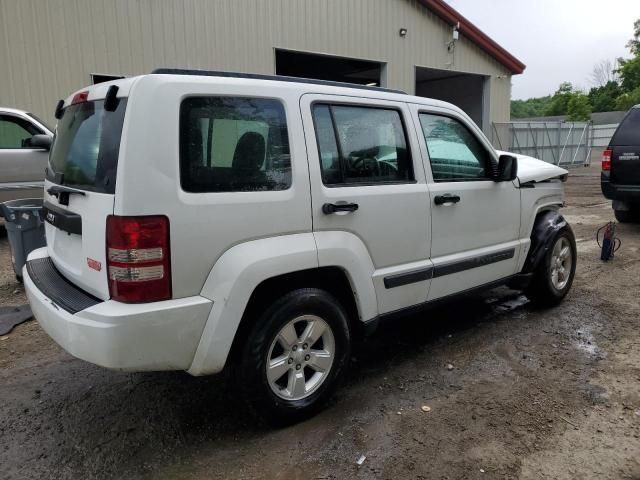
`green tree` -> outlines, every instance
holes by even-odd
[[[632,107],[636,105],[640,104],[640,86],[630,92],[626,92],[621,94],[616,100],[616,110],[628,110]]]
[[[640,55],[640,18],[634,22],[634,38],[629,41],[626,46],[630,49],[631,53],[636,56]]]
[[[512,100],[511,105],[511,117],[515,119],[522,118],[527,118],[544,116],[547,108],[551,100],[551,96],[549,94],[548,96],[535,98],[530,98],[526,100]]]
[[[620,77],[620,84],[624,92],[630,93],[638,87],[640,87],[640,19],[635,21],[634,26],[634,38],[629,41],[627,45],[631,52],[633,57],[629,59],[624,59],[620,58],[618,61],[620,66],[617,72]]]
[[[570,121],[586,121],[590,120],[592,109],[587,96],[581,93],[574,93],[568,101],[567,110],[567,119]]]
[[[620,83],[623,91],[630,92],[640,85],[640,55],[627,60],[623,59],[619,59],[620,64],[619,73],[621,81]]]
[[[545,115],[566,115],[567,113],[569,101],[576,93],[573,86],[570,82],[562,82],[559,87],[552,97],[550,102],[546,110]]]
[[[621,95],[622,91],[618,83],[614,81],[608,81],[605,85],[591,88],[588,94],[589,103],[592,107],[593,112],[604,112],[616,110],[616,99]]]

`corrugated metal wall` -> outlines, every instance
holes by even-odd
[[[323,53],[386,62],[386,86],[414,93],[415,65],[489,75],[492,121],[509,120],[510,74],[504,67],[462,35],[452,56],[445,47],[451,37],[451,27],[413,0],[0,0],[0,105],[27,109],[50,120],[56,100],[91,82],[90,73],[133,75],[144,73],[161,66],[246,71],[271,74],[275,71],[274,48]],[[409,30],[404,39],[397,33],[402,26]]]

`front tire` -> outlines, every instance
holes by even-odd
[[[568,293],[572,285],[575,274],[577,253],[575,238],[571,228],[567,225],[558,231],[549,249],[535,271],[530,285],[525,293],[534,304],[543,307],[551,307],[560,303]]]
[[[235,375],[239,388],[245,399],[257,414],[271,423],[283,425],[296,422],[315,414],[330,397],[348,363],[351,341],[346,312],[337,299],[325,291],[313,288],[306,288],[290,292],[269,306],[259,318],[249,335]]]

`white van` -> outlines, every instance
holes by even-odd
[[[244,396],[264,417],[293,422],[315,411],[328,396],[347,365],[352,341],[381,322],[482,289],[507,283],[524,289],[533,300],[550,306],[560,301],[571,287],[576,265],[575,237],[558,210],[563,205],[565,170],[538,160],[496,152],[482,132],[459,108],[447,103],[388,90],[297,79],[200,71],[158,70],[151,74],[94,85],[75,93],[57,105],[58,122],[45,185],[47,247],[31,253],[23,277],[35,317],[52,338],[74,356],[105,367],[130,371],[183,369],[193,375],[213,374],[229,368]]]

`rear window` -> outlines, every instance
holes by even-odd
[[[58,123],[49,159],[48,179],[59,184],[102,193],[114,193],[119,150],[126,104],[126,99],[119,99],[117,107],[113,112],[104,110],[104,100],[85,102],[67,107]]]
[[[622,121],[611,140],[610,145],[617,146],[636,146],[640,145],[640,108],[632,108]]]
[[[216,192],[285,190],[291,185],[291,170],[289,145],[284,106],[278,100],[243,97],[189,97],[182,102],[180,116],[180,159],[181,183],[183,190],[190,192]]]

